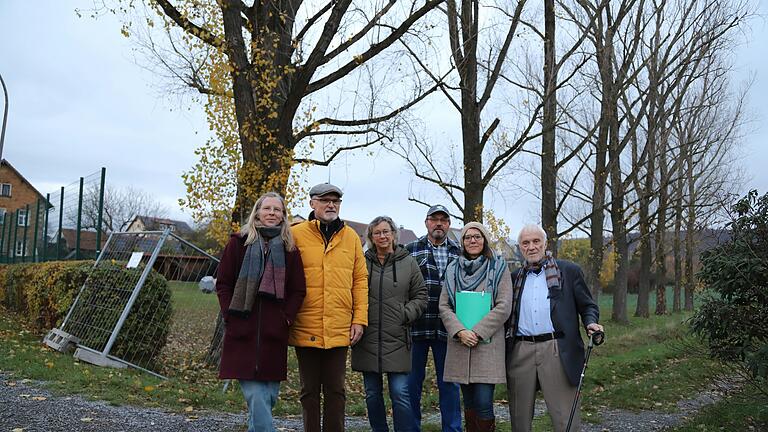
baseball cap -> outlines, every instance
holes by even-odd
[[[336,186],[329,183],[322,183],[314,186],[310,189],[309,193],[310,197],[318,196],[322,196],[330,193],[337,194],[340,198],[343,194],[342,191]]]
[[[431,207],[430,207],[427,213],[427,218],[435,213],[441,212],[445,213],[450,218],[450,214],[448,210],[445,206],[441,205],[435,205]]]

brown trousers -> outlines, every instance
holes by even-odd
[[[346,362],[348,347],[325,349],[317,348],[295,347],[298,362],[301,385],[300,398],[305,432],[343,432],[344,428],[346,395],[344,386],[345,380]],[[321,391],[323,400],[322,413],[322,429],[321,426]]]
[[[544,342],[538,342],[516,341],[511,351],[507,351],[507,379],[511,428],[512,432],[530,432],[534,411],[537,382],[541,388],[553,426],[553,430],[557,432],[565,431],[576,391],[576,387],[571,385],[563,369],[556,339]],[[580,431],[580,423],[579,406],[577,409],[570,432]]]

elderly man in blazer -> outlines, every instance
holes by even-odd
[[[584,327],[588,336],[597,331],[603,331],[603,327],[598,324],[599,310],[586,284],[580,267],[573,262],[555,259],[546,251],[547,239],[545,231],[539,225],[528,225],[522,229],[518,237],[518,245],[525,261],[524,266],[512,273],[513,287],[513,303],[506,336],[506,367],[510,417],[513,432],[527,432],[531,430],[536,390],[541,388],[555,432],[565,431],[577,387],[585,353],[580,328]],[[580,417],[577,409],[571,431],[580,431]]]

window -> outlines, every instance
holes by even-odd
[[[5,221],[6,209],[4,208],[0,208],[0,225],[4,225]]]
[[[24,252],[24,242],[21,240],[17,240],[15,250],[15,255],[18,256],[22,256]]]
[[[17,222],[18,226],[27,226],[28,217],[27,212],[27,210],[23,209],[19,209],[17,213]]]
[[[11,184],[7,183],[4,183],[0,184],[0,196],[6,197],[10,197],[11,195]]]

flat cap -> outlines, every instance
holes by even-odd
[[[427,217],[439,212],[445,213],[446,215],[450,217],[450,214],[445,206],[441,205],[435,205],[431,207],[430,207],[427,213]]]
[[[322,196],[330,193],[337,194],[340,198],[343,194],[341,189],[336,186],[329,183],[322,183],[314,186],[310,189],[309,193],[310,197],[318,196]]]

